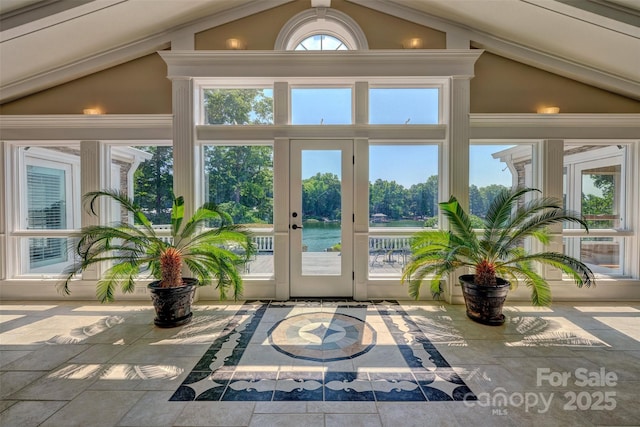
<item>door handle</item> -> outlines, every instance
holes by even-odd
[[[299,226],[296,224],[294,224],[290,227],[294,230],[298,229],[302,229],[303,227],[304,226]]]

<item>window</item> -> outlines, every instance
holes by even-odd
[[[436,88],[371,88],[369,91],[369,124],[435,124],[439,123],[439,90]]]
[[[352,103],[352,88],[291,88],[291,124],[298,125],[331,125],[350,124],[353,122]]]
[[[269,145],[216,145],[204,145],[203,167],[204,173],[204,199],[217,204],[232,216],[234,223],[243,225],[252,231],[257,254],[245,267],[245,274],[272,276],[274,271],[273,256],[274,247],[273,240],[273,147]]]
[[[28,210],[27,229],[65,229],[67,224],[66,201],[66,178],[65,170],[31,165],[27,165],[27,202]],[[65,239],[57,238],[30,238],[29,243],[29,266],[30,270],[41,267],[64,262],[68,260]]]
[[[370,276],[389,276],[398,277],[409,256],[409,241],[411,233],[418,228],[438,228],[439,170],[438,146],[422,144],[406,145],[395,143],[393,144],[371,144],[369,150],[369,272]]]
[[[273,124],[273,90],[270,88],[238,88],[226,89],[219,88],[215,89],[203,89],[202,94],[203,98],[204,112],[203,123],[213,125],[237,125],[260,124]]]
[[[595,145],[565,144],[564,165],[564,200],[567,208],[579,212],[586,220],[591,231],[588,236],[581,236],[582,232],[575,235],[570,230],[569,225],[565,226],[564,251],[588,264],[595,273],[603,275],[625,275],[625,259],[631,243],[625,236],[634,231],[626,220],[629,216],[626,196],[627,180],[626,166],[628,149],[626,145]]]
[[[518,145],[481,145],[475,144],[470,146],[469,173],[470,184],[469,189],[469,200],[471,217],[474,228],[482,228],[482,221],[485,217],[489,206],[495,196],[504,189],[520,186],[535,187],[532,164],[532,145],[528,144]]]
[[[23,146],[16,148],[14,152],[18,160],[19,170],[19,185],[17,189],[20,208],[17,224],[16,241],[18,251],[21,255],[18,269],[15,275],[42,274],[59,274],[72,260],[72,254],[69,250],[73,243],[71,239],[55,234],[60,230],[67,234],[66,230],[77,228],[79,224],[79,146]],[[28,230],[29,236],[20,236],[22,230]],[[34,231],[40,235],[33,236]]]
[[[368,43],[363,31],[354,20],[344,13],[332,8],[311,8],[300,13],[291,18],[282,28],[276,40],[275,50],[349,50],[368,49]]]
[[[136,161],[124,166],[135,169],[127,174],[132,177],[121,183],[120,189],[126,190],[142,208],[144,213],[153,224],[158,227],[168,227],[171,222],[171,212],[173,197],[173,146],[137,146],[128,148],[130,155],[135,156]]]
[[[308,37],[303,40],[296,46],[294,50],[321,50],[348,50],[344,42],[338,38],[327,34],[317,34]]]

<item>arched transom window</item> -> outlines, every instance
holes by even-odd
[[[368,44],[364,33],[355,21],[347,15],[334,9],[318,7],[304,11],[291,18],[283,27],[276,40],[275,50],[317,51],[344,50],[359,50],[368,49]]]
[[[294,50],[325,50],[323,51],[332,50],[348,50],[348,49],[344,42],[338,38],[327,34],[318,34],[307,37],[303,40],[296,46]]]

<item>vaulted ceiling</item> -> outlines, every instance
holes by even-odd
[[[286,3],[292,0],[0,0],[0,102],[6,102],[166,47],[179,30],[199,25],[219,24]],[[640,0],[346,0],[360,5],[449,32],[465,35],[475,46],[579,80],[640,100]]]

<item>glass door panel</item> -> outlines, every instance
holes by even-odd
[[[291,163],[290,192],[291,196],[290,229],[291,267],[291,297],[301,297],[352,296],[352,232],[353,228],[352,153],[352,141],[302,141],[291,141]]]

